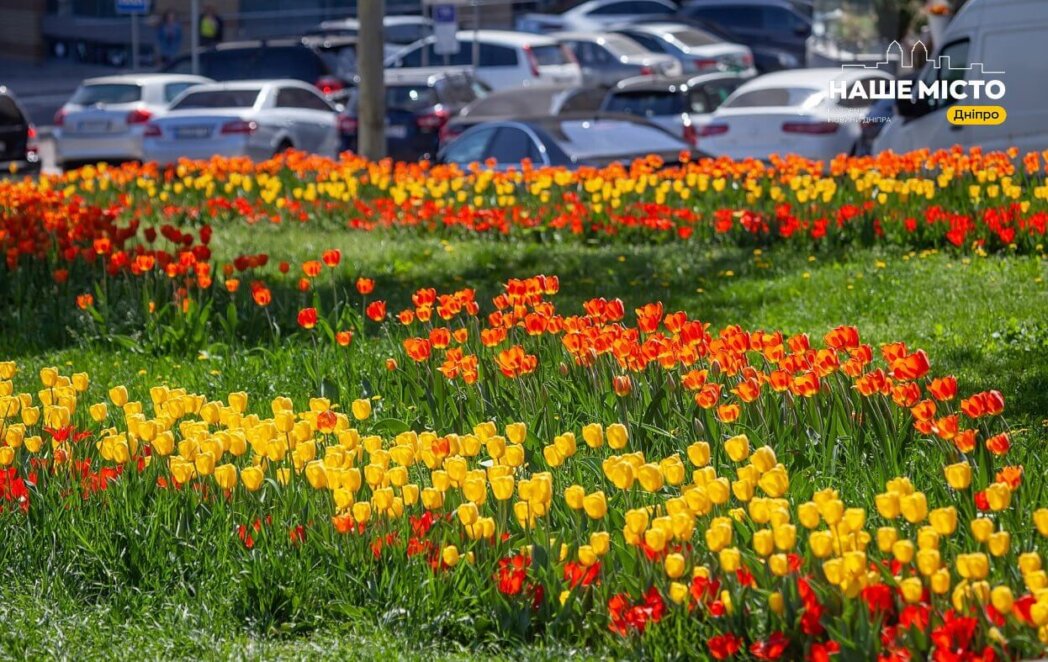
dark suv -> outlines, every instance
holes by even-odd
[[[199,52],[200,74],[219,82],[240,80],[289,78],[313,84],[331,99],[338,100],[345,97],[349,88],[357,83],[356,37],[306,37],[296,38],[224,43]],[[169,73],[191,73],[192,63],[190,55],[182,55],[162,70]]]
[[[434,159],[449,122],[467,105],[491,91],[467,70],[431,70],[389,71],[385,74],[386,92],[386,138],[388,155],[397,160]],[[357,106],[355,94],[350,100],[341,123],[343,130],[343,148],[353,151],[357,148]]]
[[[0,176],[8,174],[19,174],[39,171],[40,165],[36,129],[30,122],[27,115],[8,88],[0,85]]]
[[[806,59],[806,41],[812,32],[811,4],[802,0],[690,0],[681,10],[682,15],[715,27],[730,35],[733,41],[749,46],[757,56],[759,49],[773,49],[778,52],[777,62],[758,57],[757,66],[763,73],[774,70],[804,67]]]

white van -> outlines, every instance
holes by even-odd
[[[446,56],[436,53],[434,36],[423,39],[397,53],[386,61],[386,68],[406,69],[449,66],[460,67],[472,66],[476,57],[476,78],[494,90],[539,85],[582,85],[581,69],[569,49],[550,37],[536,34],[494,30],[469,30],[456,33],[459,46],[458,53]]]
[[[937,80],[1002,80],[1006,86],[1005,96],[998,100],[925,101],[901,102],[896,104],[896,115],[884,128],[874,143],[874,153],[889,150],[899,153],[926,147],[935,150],[958,145],[965,147],[979,146],[988,151],[1016,147],[1022,152],[1048,149],[1048,88],[1044,83],[1045,64],[1048,60],[1048,0],[970,0],[947,26],[942,44],[936,46],[934,55],[919,73],[920,80],[931,82]],[[994,126],[964,126],[951,124],[948,118],[953,106],[1002,106],[1008,115],[1002,124]],[[938,61],[941,55],[949,58],[951,66],[936,68],[931,64]]]

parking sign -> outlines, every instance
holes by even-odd
[[[457,37],[458,23],[456,6],[451,4],[435,4],[433,8],[434,34],[435,39],[434,52],[439,55],[452,55],[459,52],[459,43]]]

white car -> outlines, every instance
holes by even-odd
[[[176,163],[180,158],[207,159],[214,155],[245,156],[257,161],[267,159],[288,149],[297,149],[333,157],[338,153],[340,142],[340,121],[336,108],[314,87],[301,81],[300,80],[244,81],[199,86],[178,97],[164,116],[149,123],[146,128],[144,142],[144,160],[167,164]]]
[[[434,37],[421,40],[401,51],[386,61],[387,68],[425,68],[439,66],[469,67],[476,55],[476,78],[494,90],[541,84],[581,85],[583,73],[570,51],[552,38],[534,34],[495,30],[466,30],[457,32],[459,48],[457,53],[445,56],[436,52]]]
[[[699,131],[710,122],[716,109],[737,89],[746,82],[746,78],[734,73],[713,73],[670,78],[643,76],[624,80],[608,91],[601,108],[603,112],[628,114],[644,118],[658,125],[694,146],[698,146]]]
[[[680,62],[685,73],[737,72],[744,76],[756,76],[753,53],[746,45],[727,42],[710,33],[690,26],[677,23],[666,22],[638,24],[616,27],[612,31],[630,38],[650,51],[672,56]]]
[[[839,154],[854,153],[861,137],[861,122],[871,102],[857,99],[841,100],[831,94],[831,83],[844,84],[850,89],[858,83],[867,88],[876,80],[892,80],[889,75],[877,70],[827,68],[778,72],[759,77],[739,87],[715,112],[709,122],[699,130],[699,143],[703,152],[717,156],[728,156],[736,159],[755,158],[765,160],[772,154],[794,154],[811,159],[828,160]]]
[[[57,165],[114,160],[142,160],[142,141],[146,123],[166,110],[173,100],[191,86],[213,82],[206,77],[178,74],[136,74],[94,78],[83,81],[68,102],[61,107],[54,117]]]
[[[1048,150],[1048,95],[1037,81],[1043,79],[1045,63],[1048,58],[1048,4],[1042,0],[969,0],[950,21],[930,60],[917,75],[927,86],[961,79],[986,83],[997,80],[1007,85],[1003,99],[993,100],[984,95],[978,100],[927,99],[897,102],[898,112],[882,130],[872,146],[875,153],[888,150],[901,153],[921,148],[944,149],[957,145],[967,148],[979,146],[988,151],[1015,147],[1021,152]],[[986,125],[952,124],[949,119],[959,106],[1001,106],[1007,111],[1003,123]]]
[[[588,0],[560,14],[540,14],[532,13],[521,16],[516,23],[516,29],[527,32],[582,31],[597,31],[615,24],[662,17],[670,18],[679,11],[677,6],[668,0]]]
[[[682,72],[680,63],[668,55],[651,52],[630,38],[615,33],[560,32],[550,35],[571,49],[583,73],[584,84],[589,86],[610,87],[625,78],[641,75],[677,76]]]

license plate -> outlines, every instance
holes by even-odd
[[[386,128],[386,133],[388,138],[403,139],[407,137],[407,127],[403,125],[391,125]]]
[[[211,127],[177,127],[174,131],[175,138],[188,139],[195,139],[206,138],[211,135]]]
[[[107,132],[110,128],[110,123],[107,121],[85,121],[79,123],[78,127],[81,132]]]

